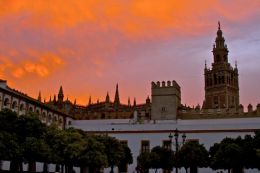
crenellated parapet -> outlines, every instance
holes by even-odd
[[[254,106],[252,104],[248,104],[248,106],[246,108],[248,109],[244,110],[244,106],[241,104],[240,104],[238,109],[234,107],[235,108],[230,108],[210,109],[200,109],[200,107],[199,106],[193,107],[195,106],[192,107],[181,105],[181,107],[179,107],[178,114],[178,118],[183,119],[205,119],[224,118],[242,118],[255,117],[259,117],[260,115],[260,104],[257,104],[254,110]]]
[[[180,87],[175,80],[171,81],[163,81],[159,82],[161,81],[153,82],[151,83],[151,87],[154,88],[175,88],[180,90]]]

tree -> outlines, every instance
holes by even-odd
[[[118,164],[119,170],[120,170],[124,169],[126,165],[131,164],[133,163],[133,159],[131,151],[129,147],[125,144],[121,144],[123,148],[123,154],[120,160],[119,166]]]
[[[230,172],[232,168],[234,172],[241,172],[241,171],[244,166],[243,160],[244,162],[243,153],[243,149],[237,144],[236,143],[234,139],[228,138],[226,138],[222,140],[217,150],[211,157],[211,168],[216,169],[227,169],[229,173],[231,173]]]
[[[255,133],[253,140],[253,146],[256,152],[255,167],[256,168],[260,170],[260,130],[257,130]]]
[[[166,170],[172,170],[174,163],[173,159],[174,157],[174,152],[171,150],[164,148],[160,146],[157,146],[152,149],[150,157],[151,161],[151,167],[155,169],[155,171],[156,173],[158,168],[159,170],[160,168]]]
[[[235,139],[235,143],[241,147],[242,149],[243,155],[242,153],[243,160],[243,164],[245,168],[257,168],[257,165],[260,165],[257,162],[256,148],[255,148],[254,144],[254,140],[252,136],[250,135],[245,135],[244,139],[243,139],[240,137],[239,137]]]
[[[37,115],[32,113],[27,114],[19,117],[17,123],[17,134],[19,142],[22,148],[22,152],[23,158],[24,161],[28,162],[28,171],[33,172],[37,171],[36,170],[36,161],[43,161],[45,157],[49,154],[49,148],[44,139],[42,139],[44,134],[46,130],[46,125],[42,123],[41,122],[38,118]]]
[[[23,145],[23,156],[25,160],[29,164],[28,169],[29,172],[35,172],[36,170],[36,166],[35,162],[38,161],[44,161],[47,156],[50,152],[49,147],[45,142],[46,141],[40,138],[32,137],[26,137],[25,141]]]
[[[65,140],[66,138],[66,133],[65,133],[56,126],[55,125],[51,125],[47,127],[45,132],[43,136],[43,138],[46,143],[49,147],[49,154],[44,158],[43,162],[47,163],[48,162],[55,163],[56,165],[56,171],[58,172],[60,168],[60,165],[63,165],[64,162],[64,151],[66,147],[67,144]],[[62,167],[62,172],[63,170],[63,166]]]
[[[120,159],[122,158],[124,151],[123,153],[123,148],[119,141],[116,138],[105,135],[103,136],[99,136],[97,139],[104,144],[105,148],[105,150],[104,150],[108,160],[108,164],[111,168],[111,169],[110,173],[113,173],[114,171],[114,166],[118,166],[120,163]]]
[[[137,172],[144,173],[142,172],[147,172],[151,167],[151,156],[150,152],[142,152],[142,154],[141,152],[137,158],[138,165],[137,166]]]
[[[94,136],[86,136],[85,139],[87,143],[86,144],[84,149],[79,158],[79,164],[81,168],[81,173],[85,173],[86,171],[86,166],[88,166],[89,170],[90,173],[99,172],[100,168],[108,165],[107,158],[107,156],[103,154],[104,152],[105,147],[103,143],[99,142]]]
[[[187,169],[190,168],[190,173],[197,173],[198,166],[199,167],[207,167],[208,165],[208,153],[204,146],[197,141],[188,141],[190,142],[186,142],[176,154],[175,157],[176,164],[181,167],[184,167],[187,173]]]
[[[77,162],[80,157],[81,153],[84,151],[85,147],[85,145],[87,145],[86,141],[84,139],[84,135],[79,132],[78,130],[71,128],[64,130],[61,132],[64,133],[65,148],[64,149],[63,154],[66,171],[66,173],[72,173],[73,169],[73,167]]]
[[[3,109],[0,113],[0,130],[1,136],[3,140],[1,141],[3,149],[5,149],[5,152],[3,152],[2,157],[3,157],[7,160],[11,161],[10,167],[10,171],[15,172],[17,172],[22,169],[21,165],[22,159],[23,161],[22,154],[22,147],[18,144],[20,144],[19,138],[20,139],[19,135],[17,133],[18,121],[18,117],[16,113],[8,109]]]

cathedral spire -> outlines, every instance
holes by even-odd
[[[223,37],[223,33],[221,29],[220,22],[218,22],[218,26],[217,35],[215,41],[215,43],[213,47],[213,52],[212,50],[214,57],[214,63],[217,64],[228,63],[228,52],[229,52],[226,44],[225,43],[225,38]]]
[[[64,97],[63,90],[62,86],[61,85],[59,91],[58,96],[58,100],[59,102],[63,102]]]
[[[92,104],[91,97],[90,95],[89,100],[88,106],[89,105],[91,105]]]
[[[119,92],[118,87],[118,83],[116,86],[116,90],[115,94],[114,103],[115,105],[119,105],[120,103]]]
[[[40,90],[39,92],[38,99],[37,99],[40,103],[42,101],[41,92]]]
[[[106,99],[106,103],[109,103],[110,101],[109,93],[107,91]]]
[[[131,107],[131,104],[130,97],[128,97],[128,106]]]

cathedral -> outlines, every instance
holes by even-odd
[[[64,100],[64,96],[62,86],[58,93],[58,99],[55,94],[52,101],[51,99],[46,104],[74,117],[76,119],[88,120],[89,119],[130,119],[136,117],[141,122],[145,120],[158,120],[191,119],[211,118],[228,117],[245,117],[260,116],[260,106],[259,103],[254,111],[251,104],[248,105],[248,111],[244,113],[244,108],[239,101],[239,77],[237,65],[236,63],[234,67],[229,63],[229,57],[228,55],[229,51],[224,38],[219,22],[215,41],[212,52],[213,54],[213,62],[210,68],[205,64],[204,72],[205,90],[205,96],[202,107],[199,105],[192,107],[186,106],[181,104],[181,88],[176,81],[151,82],[151,101],[149,95],[143,104],[136,104],[136,100],[134,98],[134,102],[131,106],[130,99],[128,99],[128,104],[121,104],[120,99],[119,88],[117,84],[114,99],[112,102],[108,93],[104,98],[104,101],[99,101],[93,103],[90,96],[87,106],[78,105],[75,100],[73,104],[70,100]]]
[[[112,102],[111,100],[108,92],[104,100],[105,101],[99,101],[98,99],[96,103],[92,103],[91,97],[89,98],[89,102],[86,106],[78,105],[75,100],[73,104],[70,100],[64,100],[64,95],[62,85],[60,88],[58,93],[58,97],[56,100],[56,95],[54,95],[53,100],[51,98],[46,104],[68,114],[73,116],[76,119],[86,119],[84,120],[91,119],[126,119],[133,118],[135,113],[135,115],[140,119],[150,119],[151,113],[151,102],[149,97],[147,97],[146,102],[142,104],[136,104],[136,100],[134,98],[134,101],[132,105],[131,104],[130,99],[128,99],[128,104],[122,104],[120,101],[120,97],[118,84],[117,83],[114,99]]]

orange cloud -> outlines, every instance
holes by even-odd
[[[1,78],[5,78],[6,76],[5,71],[8,69],[13,67],[13,64],[7,57],[0,55],[0,76]]]
[[[260,5],[260,1],[256,0],[253,0],[245,6],[243,0],[225,2],[216,0],[197,0],[185,1],[163,0],[131,0],[127,1],[117,0],[65,0],[43,0],[29,0],[25,1],[17,0],[10,0],[6,1],[0,1],[0,16],[17,16],[22,15],[21,26],[26,27],[34,27],[58,29],[60,32],[66,28],[77,27],[83,24],[91,25],[102,30],[106,31],[110,29],[118,31],[128,36],[135,37],[156,36],[156,34],[167,34],[167,30],[172,29],[184,33],[182,32],[195,33],[194,28],[199,28],[213,22],[207,17],[209,13],[221,16],[233,21],[246,19],[251,16],[254,16],[256,10]]]
[[[22,78],[31,74],[35,75],[39,77],[47,77],[52,73],[61,67],[63,67],[65,63],[61,58],[54,54],[47,52],[49,53],[42,53],[44,54],[34,52],[34,56],[36,56],[36,60],[33,60],[23,59],[22,62],[16,64],[9,59],[7,58],[0,58],[1,63],[0,64],[0,76],[3,78],[8,77],[10,75],[15,78]]]

